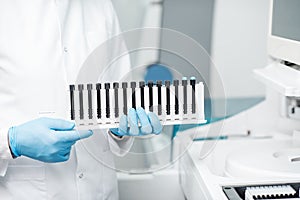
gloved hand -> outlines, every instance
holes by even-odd
[[[86,138],[92,135],[92,131],[80,131],[74,130],[75,124],[64,120],[47,118],[41,118],[25,123],[19,126],[11,127],[8,133],[9,143],[12,153],[17,157],[23,155],[40,161],[47,162],[62,162],[68,160],[70,153],[72,145],[74,145],[76,141],[81,139]]]
[[[144,109],[143,108],[139,108],[135,109],[131,108],[128,113],[128,117],[125,115],[121,116],[120,120],[120,124],[118,129],[110,129],[113,134],[120,136],[142,136],[152,134],[160,134],[162,130],[162,126],[156,114],[152,112],[148,113],[148,116],[146,113]],[[141,126],[141,127],[138,126],[138,122],[140,122]],[[128,127],[128,122],[130,127],[129,129]]]

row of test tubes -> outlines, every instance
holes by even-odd
[[[184,78],[182,81],[176,80],[172,82],[168,80],[164,81],[159,80],[155,82],[151,81],[127,82],[123,82],[87,84],[78,84],[76,89],[76,85],[70,85],[70,94],[71,120],[75,120],[80,122],[79,125],[94,125],[92,124],[105,125],[103,128],[117,126],[121,115],[127,115],[129,108],[135,108],[140,107],[144,108],[146,112],[155,112],[164,125],[173,124],[183,124],[204,123],[204,91],[202,82],[197,83],[195,79],[188,80]]]

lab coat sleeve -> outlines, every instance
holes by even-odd
[[[8,165],[9,160],[12,159],[13,159],[9,149],[7,133],[8,133],[8,128],[2,128],[4,129],[0,129],[0,176],[5,176]]]

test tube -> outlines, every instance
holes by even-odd
[[[141,106],[144,110],[145,109],[145,105],[144,92],[145,82],[144,81],[140,81],[139,84],[140,90],[141,102]]]
[[[136,95],[135,94],[136,82],[131,82],[132,96],[132,108],[136,109]]]
[[[102,116],[101,115],[101,84],[99,83],[96,84],[97,96],[97,117],[99,120]]]
[[[168,81],[165,81],[166,91],[166,100],[167,98],[166,103],[167,101],[166,105],[166,109],[167,115],[170,115],[171,114],[170,109],[171,111],[170,100],[170,81],[166,80]]]
[[[119,112],[118,99],[118,95],[119,83],[115,82],[116,83],[113,83],[114,92],[115,104],[115,118],[118,118],[119,116]]]
[[[153,84],[154,86],[153,81],[148,81],[149,95],[149,111],[152,112],[153,112]]]
[[[106,98],[106,118],[110,118],[110,99],[109,95],[110,83],[105,83]]]
[[[178,115],[179,113],[179,99],[178,101],[179,97],[179,93],[178,89],[179,85],[179,80],[175,80],[174,79],[173,84],[175,88],[175,114]]]
[[[128,84],[127,82],[123,82],[122,84],[123,94],[123,111],[124,115],[127,115],[127,108],[128,110],[127,106],[128,108],[127,103],[127,90]]]
[[[160,80],[157,81],[158,96],[158,115],[162,115],[162,94],[161,96],[162,92],[161,90],[162,86],[162,81]]]
[[[70,100],[71,114],[71,120],[75,120],[75,110],[74,97],[75,85],[71,85],[69,86],[70,92]]]
[[[84,118],[84,113],[83,98],[83,94],[84,86],[83,84],[79,84],[78,86],[79,96],[79,111],[80,119],[83,120]]]
[[[195,95],[195,91],[196,81],[195,77],[191,77],[190,82],[190,84],[192,88],[192,113],[195,114],[196,112],[196,106]]]
[[[88,94],[88,115],[89,119],[92,119],[93,117],[92,98],[92,92],[93,86],[92,84],[88,84],[87,86]]]
[[[188,83],[186,78],[185,77],[182,79],[183,93],[183,102],[184,100],[183,105],[183,113],[186,114],[187,114],[187,85]]]

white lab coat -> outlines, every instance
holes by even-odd
[[[39,117],[41,113],[54,113],[54,117],[67,118],[68,108],[67,88],[70,83],[74,83],[80,67],[91,51],[95,49],[98,45],[119,32],[118,22],[111,4],[110,0],[13,0],[0,0],[0,176],[0,199],[85,199],[118,199],[116,175],[114,168],[112,151],[121,155],[131,146],[132,140],[128,138],[122,141],[115,140],[106,132],[94,131],[94,135],[82,142],[77,142],[71,153],[69,161],[62,163],[49,164],[33,160],[23,156],[12,160],[8,146],[7,133],[9,126],[17,125],[33,119]],[[129,64],[128,59],[115,71],[116,75],[124,73],[128,70]]]

